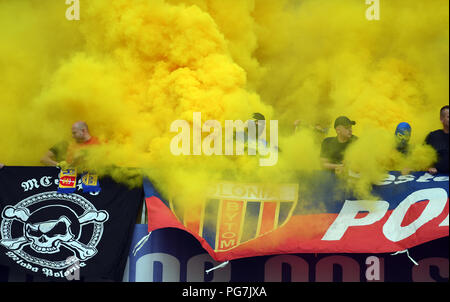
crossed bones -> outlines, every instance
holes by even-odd
[[[94,247],[90,247],[76,240],[72,240],[66,241],[61,241],[61,244],[74,251],[78,252],[80,260],[85,260],[95,255],[97,251]],[[26,224],[31,214],[28,209],[24,208],[16,208],[12,206],[7,206],[4,210],[2,216],[5,218],[18,220]],[[85,213],[81,216],[77,217],[80,225],[81,225],[93,222],[104,222],[108,220],[109,214],[105,211],[96,211],[90,210]],[[0,240],[0,244],[4,246],[13,251],[18,250],[31,242],[24,236],[18,238],[12,239],[4,239]]]

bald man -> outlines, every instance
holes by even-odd
[[[56,145],[49,149],[45,155],[41,158],[40,162],[47,166],[58,166],[60,162],[65,161],[69,164],[76,164],[76,152],[80,149],[87,146],[92,145],[99,144],[99,140],[95,137],[91,136],[88,127],[86,123],[82,121],[76,121],[72,126],[72,136],[75,141],[70,143],[62,142]]]

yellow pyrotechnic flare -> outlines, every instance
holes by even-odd
[[[135,167],[150,177],[165,194],[177,193],[184,202],[195,202],[209,182],[226,177],[241,181],[249,177],[261,181],[288,182],[298,170],[314,171],[320,168],[319,156],[321,135],[309,130],[294,131],[293,122],[297,120],[330,129],[328,135],[335,135],[331,125],[337,116],[345,115],[358,122],[353,131],[360,137],[347,156],[348,167],[362,175],[355,187],[364,196],[373,183],[395,163],[394,168],[425,169],[434,153],[420,146],[427,133],[440,127],[437,112],[448,100],[448,1],[383,1],[379,21],[366,20],[366,2],[358,0],[283,0],[114,0],[80,1],[80,20],[68,21],[65,15],[67,7],[63,1],[46,0],[0,1],[0,125],[2,130],[0,160],[8,165],[39,165],[39,159],[49,147],[61,140],[70,138],[70,125],[77,120],[86,120],[92,134],[107,143],[91,148],[87,164],[101,174],[107,173],[122,181],[135,180],[135,172],[120,172],[113,167]],[[170,142],[175,134],[169,131],[173,120],[185,120],[192,125],[192,112],[201,112],[203,120],[216,120],[223,124],[225,120],[248,120],[253,112],[262,112],[268,120],[279,120],[279,161],[274,167],[260,167],[252,156],[174,156],[170,151]],[[412,155],[403,159],[390,158],[393,132],[400,121],[407,121],[413,128],[411,143],[417,146]]]

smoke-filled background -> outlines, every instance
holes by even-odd
[[[135,167],[151,178],[163,194],[177,194],[180,200],[195,202],[202,193],[207,182],[222,179],[286,182],[297,171],[312,171],[320,169],[320,143],[324,136],[335,136],[333,122],[338,115],[345,115],[356,121],[353,131],[359,138],[346,155],[348,169],[360,173],[361,177],[350,182],[362,195],[367,193],[371,184],[381,179],[386,171],[404,169],[425,170],[435,157],[434,151],[421,145],[427,133],[441,127],[438,110],[449,101],[448,28],[448,1],[380,0],[380,20],[369,21],[366,17],[367,4],[362,0],[102,0],[80,0],[80,20],[70,21],[66,19],[67,6],[64,0],[0,0],[0,162],[10,165],[40,165],[39,159],[54,143],[71,138],[71,125],[78,120],[87,121],[91,134],[106,142],[91,149],[88,165],[101,174],[109,173],[122,180],[134,179],[131,175],[110,167]],[[253,112],[261,112],[270,120],[279,120],[279,144],[281,151],[276,166],[260,167],[256,156],[174,156],[170,151],[170,142],[176,134],[169,131],[174,120],[192,121],[192,112],[201,112],[203,120],[248,120]],[[393,152],[395,127],[402,121],[412,125],[412,155],[405,159]],[[316,125],[329,129],[327,134],[319,134],[311,129]],[[294,123],[298,119],[300,131],[294,132]]]

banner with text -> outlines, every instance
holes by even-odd
[[[137,253],[130,252],[123,281],[130,282],[448,282],[449,274],[449,250],[448,237],[437,239],[409,249],[410,255],[419,265],[415,265],[405,254],[392,255],[388,254],[359,253],[355,254],[334,253],[318,254],[288,254],[263,256],[232,260],[229,264],[219,269],[205,272],[219,264],[207,253],[193,236],[179,229],[163,229],[152,232],[149,239]],[[133,248],[147,232],[147,224],[138,224],[135,229],[132,245]]]
[[[107,176],[98,179],[100,191],[86,190],[80,173],[72,180],[75,185],[73,193],[59,193],[60,169],[53,167],[6,167],[0,169],[0,267],[11,272],[20,272],[48,281],[64,281],[85,278],[100,280],[121,280],[125,266],[138,211],[143,197],[142,187],[131,189],[124,185],[117,183]]]
[[[378,198],[374,200],[357,200],[353,193],[343,189],[343,180],[328,172],[318,171],[300,176],[297,182],[281,184],[268,184],[225,182],[216,183],[204,189],[208,197],[200,202],[194,202],[195,206],[177,204],[177,200],[169,197],[161,197],[149,180],[143,180],[148,218],[148,231],[164,228],[176,228],[186,231],[195,237],[206,251],[218,262],[240,258],[276,254],[305,253],[383,253],[401,251],[432,240],[447,236],[449,232],[449,206],[448,202],[449,182],[449,175],[433,175],[423,172],[416,172],[409,175],[402,175],[398,172],[390,172],[384,180],[373,187],[372,194]]]
[[[193,236],[179,229],[161,229],[152,232],[145,244],[136,252],[135,248],[147,233],[147,224],[137,224],[135,227],[130,251],[123,276],[123,282],[449,282],[449,250],[448,237],[438,239],[422,244],[410,249],[409,254],[419,265],[415,265],[404,253],[396,255],[363,253],[353,254],[288,254],[264,256],[233,260],[227,265],[210,273],[205,272],[218,264],[203,248]],[[0,282],[31,282],[43,280],[24,271],[10,270],[0,264]],[[80,282],[97,281],[90,278],[80,277]]]

